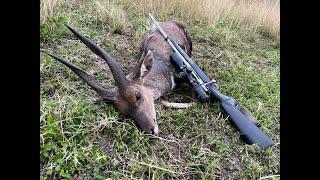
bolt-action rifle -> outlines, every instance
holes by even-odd
[[[275,144],[267,135],[256,126],[256,124],[243,114],[237,107],[237,102],[233,99],[219,92],[215,81],[211,80],[195,63],[184,51],[174,40],[167,36],[163,29],[161,28],[159,24],[149,12],[149,16],[156,26],[160,33],[171,47],[173,51],[171,55],[171,60],[176,68],[187,78],[189,83],[192,87],[200,101],[207,101],[209,100],[214,101],[218,100],[222,108],[226,114],[228,114],[231,120],[235,125],[245,139],[248,144],[256,144],[263,150]]]

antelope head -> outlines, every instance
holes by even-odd
[[[142,56],[139,62],[133,71],[131,79],[126,78],[123,71],[119,67],[115,60],[98,45],[78,32],[70,27],[66,25],[71,32],[79,39],[93,52],[104,60],[106,61],[113,75],[117,89],[118,90],[107,90],[97,81],[85,72],[73,64],[67,61],[62,59],[55,55],[48,53],[51,57],[65,65],[75,73],[84,81],[96,92],[101,96],[101,99],[114,103],[118,110],[132,118],[141,130],[149,134],[158,135],[158,126],[156,120],[156,115],[154,105],[153,92],[143,86],[144,80],[152,68],[153,60],[153,55],[152,51],[148,51],[146,55]]]

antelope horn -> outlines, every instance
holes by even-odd
[[[99,46],[94,42],[81,34],[67,25],[65,24],[66,27],[79,39],[93,52],[100,57],[106,61],[112,73],[115,80],[116,86],[117,86],[120,93],[121,95],[127,87],[128,87],[129,83],[123,72],[119,67],[116,61],[107,53]]]
[[[103,88],[98,82],[85,72],[70,62],[66,61],[55,55],[48,53],[47,54],[58,61],[62,63],[72,70],[75,73],[82,79],[95,91],[100,95],[103,96],[109,96],[110,94],[110,92]]]

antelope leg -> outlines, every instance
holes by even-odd
[[[182,109],[185,109],[190,107],[196,104],[194,103],[173,103],[163,100],[162,101],[162,105],[166,108]]]

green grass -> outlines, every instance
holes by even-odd
[[[164,109],[159,100],[155,103],[158,124],[162,134],[158,137],[154,137],[141,133],[130,119],[121,114],[110,104],[95,105],[96,94],[72,72],[68,68],[46,56],[42,55],[40,60],[41,96],[41,114],[40,119],[41,127],[41,150],[40,154],[41,174],[41,179],[46,179],[52,175],[68,179],[77,175],[85,179],[104,179],[108,177],[115,179],[187,179],[191,178],[200,179],[257,179],[261,177],[277,175],[280,173],[280,149],[278,145],[265,151],[260,151],[258,147],[244,144],[239,138],[239,133],[233,128],[225,115],[221,114],[221,110],[217,103],[199,103],[187,110]],[[216,79],[222,92],[234,98],[240,103],[250,109],[258,119],[264,131],[276,142],[280,142],[280,128],[279,45],[279,41],[265,36],[263,32],[244,36],[239,30],[227,21],[220,21],[212,25],[206,25],[201,18],[196,20],[185,20],[193,40],[193,58],[210,77]],[[72,62],[96,77],[99,81],[108,87],[112,87],[113,82],[109,69],[98,65],[99,60],[62,25],[66,22],[100,44],[119,62],[126,73],[133,67],[138,59],[139,43],[147,31],[151,24],[146,15],[132,11],[127,11],[127,29],[115,30],[111,25],[96,18],[82,9],[75,8],[67,12],[63,10],[53,16],[41,20],[41,49],[50,51]],[[183,85],[169,95],[170,101],[183,102],[192,102],[190,86]]]

